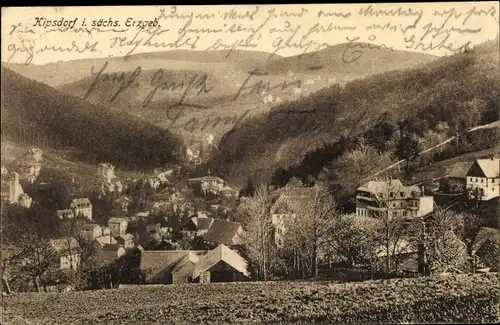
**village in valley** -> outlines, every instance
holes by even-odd
[[[311,4],[113,7],[2,8],[2,79],[0,143],[1,154],[0,241],[0,324],[107,324],[372,324],[499,323],[500,191],[499,39],[496,1],[452,4]]]
[[[208,134],[205,138],[192,140],[186,149],[187,165],[160,169],[135,179],[118,177],[119,172],[111,163],[101,162],[95,168],[92,187],[83,188],[73,179],[55,195],[65,197],[65,206],[57,205],[53,210],[40,208],[54,195],[49,179],[39,179],[44,169],[43,151],[34,147],[2,169],[2,207],[4,231],[22,231],[22,222],[11,221],[33,211],[37,224],[53,228],[50,236],[42,238],[25,233],[19,234],[17,244],[2,247],[3,291],[59,291],[113,288],[126,285],[198,283],[317,278],[352,281],[390,277],[410,277],[440,273],[496,272],[498,267],[494,253],[499,247],[497,231],[493,223],[460,212],[484,205],[495,206],[499,196],[499,158],[493,157],[457,162],[447,169],[447,173],[426,188],[422,182],[411,185],[387,174],[375,176],[359,184],[354,198],[355,208],[352,212],[342,211],[327,190],[320,185],[306,186],[299,180],[293,179],[284,187],[254,186],[250,180],[244,188],[236,188],[207,169],[205,163],[215,148],[212,135]],[[207,170],[203,176],[193,176],[194,170]],[[463,242],[463,232],[468,232],[470,240]],[[53,211],[53,216],[40,215]]]

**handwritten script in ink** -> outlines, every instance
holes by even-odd
[[[415,4],[293,5],[194,6],[117,7],[68,7],[61,10],[26,8],[8,8],[2,19],[2,46],[4,62],[23,64],[36,80],[40,66],[68,61],[100,58],[102,61],[75,65],[58,75],[41,80],[55,87],[67,87],[86,78],[82,99],[97,101],[92,94],[100,94],[99,99],[111,105],[121,105],[121,100],[131,102],[139,108],[147,109],[169,98],[161,107],[172,121],[178,122],[179,118],[187,115],[185,110],[198,111],[223,106],[232,121],[234,116],[247,115],[247,111],[265,111],[271,106],[284,101],[296,99],[329,85],[346,83],[353,77],[347,72],[355,70],[362,60],[368,60],[372,67],[378,65],[376,51],[383,57],[394,51],[415,52],[440,56],[464,52],[480,43],[497,37],[499,9],[497,2],[472,2],[468,3]],[[182,72],[185,76],[171,75],[173,70]],[[187,121],[189,125],[200,123]],[[236,102],[239,110],[233,109]]]

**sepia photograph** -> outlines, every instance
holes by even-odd
[[[161,324],[407,324],[500,323],[500,231],[499,227],[500,151],[499,2],[326,4],[7,7],[1,9],[1,110],[0,325]]]

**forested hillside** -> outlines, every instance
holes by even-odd
[[[498,93],[499,85],[498,72],[498,38],[464,53],[438,59],[416,69],[389,72],[350,82],[343,88],[337,85],[324,89],[301,100],[284,103],[276,107],[267,115],[249,120],[227,134],[220,144],[220,149],[213,166],[220,166],[219,175],[242,182],[247,178],[262,182],[274,181],[279,185],[291,177],[299,177],[305,180],[323,175],[332,182],[340,183],[353,174],[345,169],[352,166],[353,159],[358,162],[363,161],[360,167],[362,172],[353,183],[357,181],[398,158],[396,150],[399,139],[403,137],[414,139],[421,147],[430,141],[447,138],[468,127],[498,120]],[[360,155],[351,157],[352,152]]]
[[[316,52],[287,57],[274,58],[266,62],[264,70],[270,73],[286,73],[287,71],[300,72],[317,72],[332,71],[339,75],[358,76],[363,76],[395,70],[404,69],[427,63],[437,58],[432,55],[421,53],[373,47],[366,43],[353,42],[330,46]]]
[[[138,170],[154,168],[167,164],[177,162],[183,159],[182,141],[168,131],[155,126],[147,122],[139,121],[123,112],[119,114],[102,107],[95,106],[75,97],[64,94],[42,83],[28,79],[6,68],[2,68],[2,96],[1,117],[2,139],[13,141],[43,148],[50,147],[58,149],[71,148],[79,149],[82,153],[79,158],[92,163],[106,161],[122,168]]]
[[[120,72],[130,72],[139,66],[143,70],[170,69],[187,70],[220,71],[228,67],[239,70],[248,71],[253,69],[267,59],[269,54],[264,52],[235,50],[229,55],[228,51],[203,51],[181,50],[133,54],[126,59],[122,57],[117,57],[93,59],[85,59],[66,61],[61,61],[40,65],[17,63],[3,63],[6,67],[31,79],[43,82],[53,87],[58,87],[89,77],[92,67],[100,68],[108,61],[107,73]],[[282,57],[277,55],[274,59],[278,60]]]

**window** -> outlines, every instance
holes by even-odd
[[[405,197],[406,192],[405,194],[405,192],[400,192],[400,196],[403,197]]]
[[[481,181],[482,184],[484,181],[484,179],[483,178],[480,179]]]

